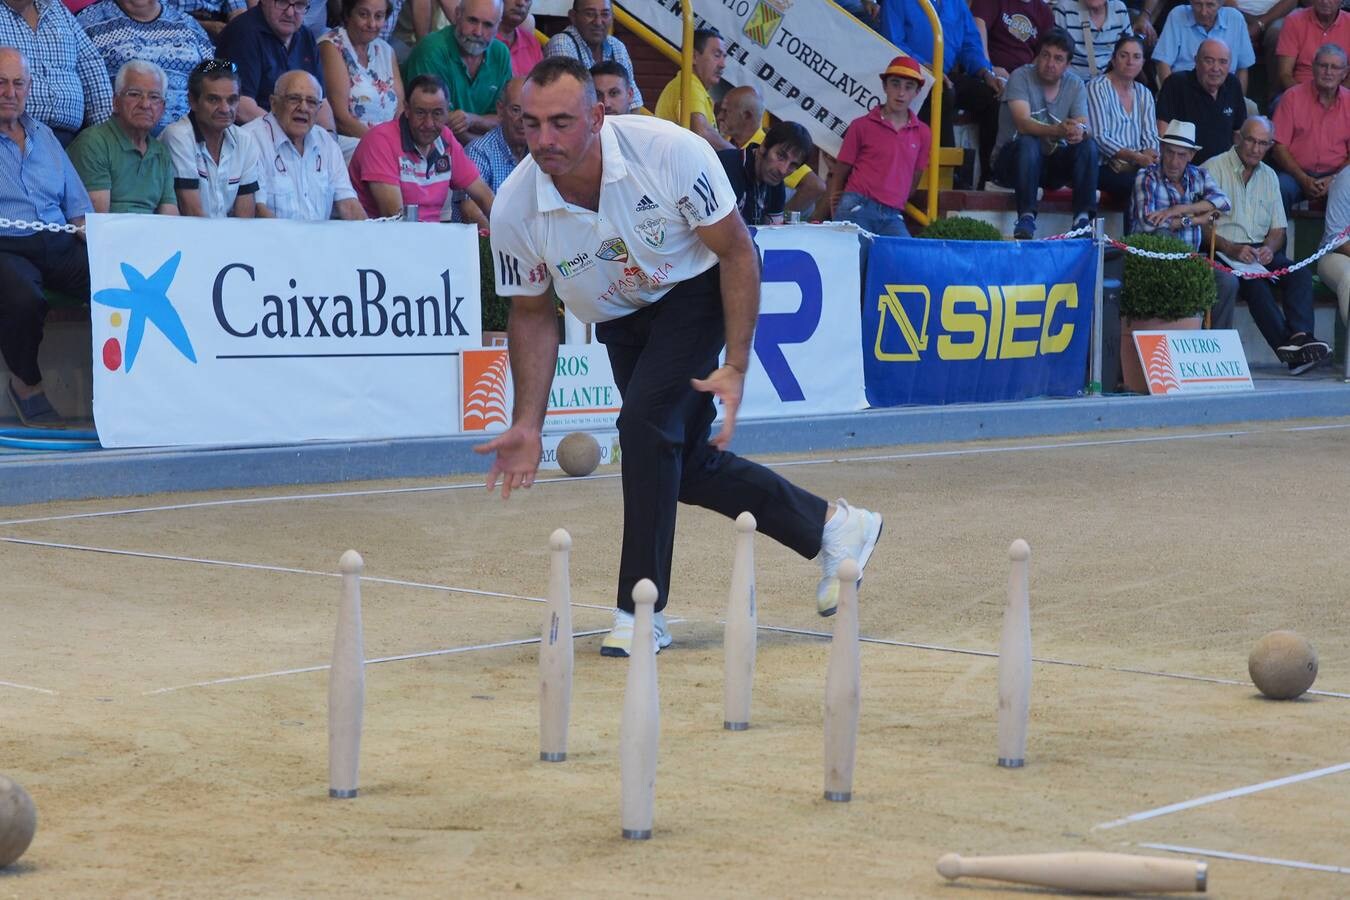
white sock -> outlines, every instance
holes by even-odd
[[[825,524],[823,528],[823,535],[829,535],[835,532],[843,525],[847,518],[847,509],[842,505],[837,505],[834,513]]]

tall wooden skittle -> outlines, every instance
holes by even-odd
[[[539,647],[540,691],[540,759],[549,762],[560,762],[566,759],[574,660],[570,598],[570,574],[569,561],[572,539],[565,529],[556,529],[550,537],[551,558],[547,608],[545,613]]]
[[[1000,645],[998,690],[998,763],[999,767],[1016,768],[1024,766],[1028,726],[1031,671],[1031,640],[1029,616],[1029,566],[1030,548],[1025,540],[1017,539],[1009,547],[1011,567]]]
[[[1208,877],[1206,862],[1101,852],[1063,852],[980,857],[963,857],[954,853],[946,854],[937,861],[938,873],[949,880],[963,876],[995,879],[1077,892],[1110,893],[1206,892]]]
[[[824,726],[824,798],[830,801],[847,802],[851,799],[860,708],[860,671],[857,582],[860,572],[857,562],[849,557],[839,564],[837,575],[839,582],[838,605],[834,618],[834,630],[826,680]]]
[[[633,599],[635,607],[633,636],[630,651],[620,730],[621,780],[621,819],[622,835],[625,839],[638,840],[651,839],[654,814],[654,788],[659,740],[659,696],[653,626],[654,606],[657,600],[657,589],[650,579],[642,579],[634,586]]]
[[[757,640],[757,612],[754,565],[754,534],[757,522],[750,512],[742,512],[735,521],[736,534],[734,558],[724,632],[724,728],[733,731],[747,730],[750,726],[752,690]]]
[[[348,550],[341,556],[342,592],[329,677],[329,796],[333,798],[355,798],[358,792],[358,774],[365,688],[360,576],[364,566],[363,558],[354,550]]]

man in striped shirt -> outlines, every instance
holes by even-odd
[[[1232,203],[1207,170],[1190,164],[1200,146],[1195,142],[1195,123],[1173,120],[1161,138],[1161,160],[1141,171],[1137,179],[1131,208],[1133,232],[1160,232],[1177,237],[1196,251],[1201,248],[1202,220],[1210,220],[1218,214],[1232,212]],[[1232,327],[1238,279],[1231,273],[1215,270],[1218,298],[1211,312],[1212,328],[1227,329]]]
[[[51,128],[63,147],[69,144],[82,127],[103,122],[111,116],[113,93],[111,80],[103,58],[73,16],[59,0],[6,0],[0,7],[0,45],[18,49],[28,61],[32,74],[31,92],[27,109],[30,116]]]

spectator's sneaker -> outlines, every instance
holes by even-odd
[[[884,528],[881,514],[851,506],[841,498],[835,504],[847,516],[839,527],[824,534],[820,552],[817,556],[822,572],[817,591],[817,614],[826,617],[831,616],[837,611],[838,595],[838,581],[836,574],[840,563],[846,558],[856,559],[860,570],[858,585],[862,580],[862,573]]]
[[[40,392],[26,399],[19,397],[12,384],[6,383],[8,397],[23,425],[30,428],[64,428],[64,421],[52,406],[44,393]]]
[[[1284,359],[1289,367],[1291,375],[1299,375],[1330,360],[1331,350],[1330,345],[1310,335],[1302,333],[1292,336],[1287,344],[1277,348],[1277,355]]]
[[[600,652],[602,656],[617,657],[629,657],[632,644],[634,624],[634,615],[617,608],[614,611],[614,624],[609,634],[603,639]],[[655,651],[658,655],[662,648],[669,646],[672,640],[667,627],[664,612],[654,613]]]
[[[1036,227],[1036,216],[1029,214],[1025,214],[1018,217],[1014,229],[1013,236],[1015,240],[1029,240],[1034,238]]]
[[[1074,232],[1085,227],[1090,227],[1093,219],[1092,215],[1088,213],[1079,213],[1074,218],[1072,229]]]

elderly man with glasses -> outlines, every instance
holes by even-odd
[[[630,110],[642,108],[643,98],[635,77],[631,58],[624,44],[610,32],[613,24],[613,14],[610,0],[574,0],[568,15],[569,25],[550,39],[544,50],[544,57],[568,57],[577,59],[588,69],[601,62],[614,61],[624,68],[633,93]]]
[[[256,142],[259,153],[259,188],[257,200],[277,218],[317,221],[331,219],[366,219],[352,186],[341,148],[333,136],[317,125],[317,116],[323,101],[319,81],[307,71],[295,70],[284,74],[276,80],[269,113],[242,126],[245,132]]]
[[[179,215],[173,184],[173,167],[168,148],[151,134],[163,112],[167,79],[161,67],[147,61],[133,60],[119,68],[114,84],[113,117],[106,122],[87,129],[70,145],[69,155],[88,192],[95,212]]]
[[[1283,94],[1274,115],[1276,144],[1272,151],[1272,158],[1280,172],[1281,192],[1286,209],[1305,199],[1324,198],[1332,180],[1350,159],[1350,90],[1343,86],[1347,73],[1347,55],[1344,49],[1334,44],[1324,44],[1314,56],[1312,80],[1292,87]]]
[[[303,70],[318,79],[322,77],[315,36],[303,26],[311,0],[258,0],[257,5],[231,21],[221,36],[219,54],[234,61],[238,68],[241,97],[237,117],[239,123],[244,124],[262,116],[270,110],[271,97],[275,94],[275,83],[282,74],[294,70]],[[335,125],[331,109],[325,101],[318,112],[318,122],[325,130],[334,131]]]
[[[1232,148],[1202,164],[1232,204],[1232,209],[1220,217],[1215,225],[1203,225],[1207,237],[1211,228],[1215,229],[1215,248],[1229,264],[1240,269],[1280,269],[1293,264],[1284,252],[1287,222],[1275,171],[1262,161],[1274,142],[1274,126],[1265,116],[1249,117],[1241,128]],[[1330,346],[1314,336],[1312,276],[1309,266],[1282,276],[1275,285],[1268,279],[1247,278],[1239,281],[1238,296],[1245,301],[1263,337],[1294,376],[1330,360]]]

